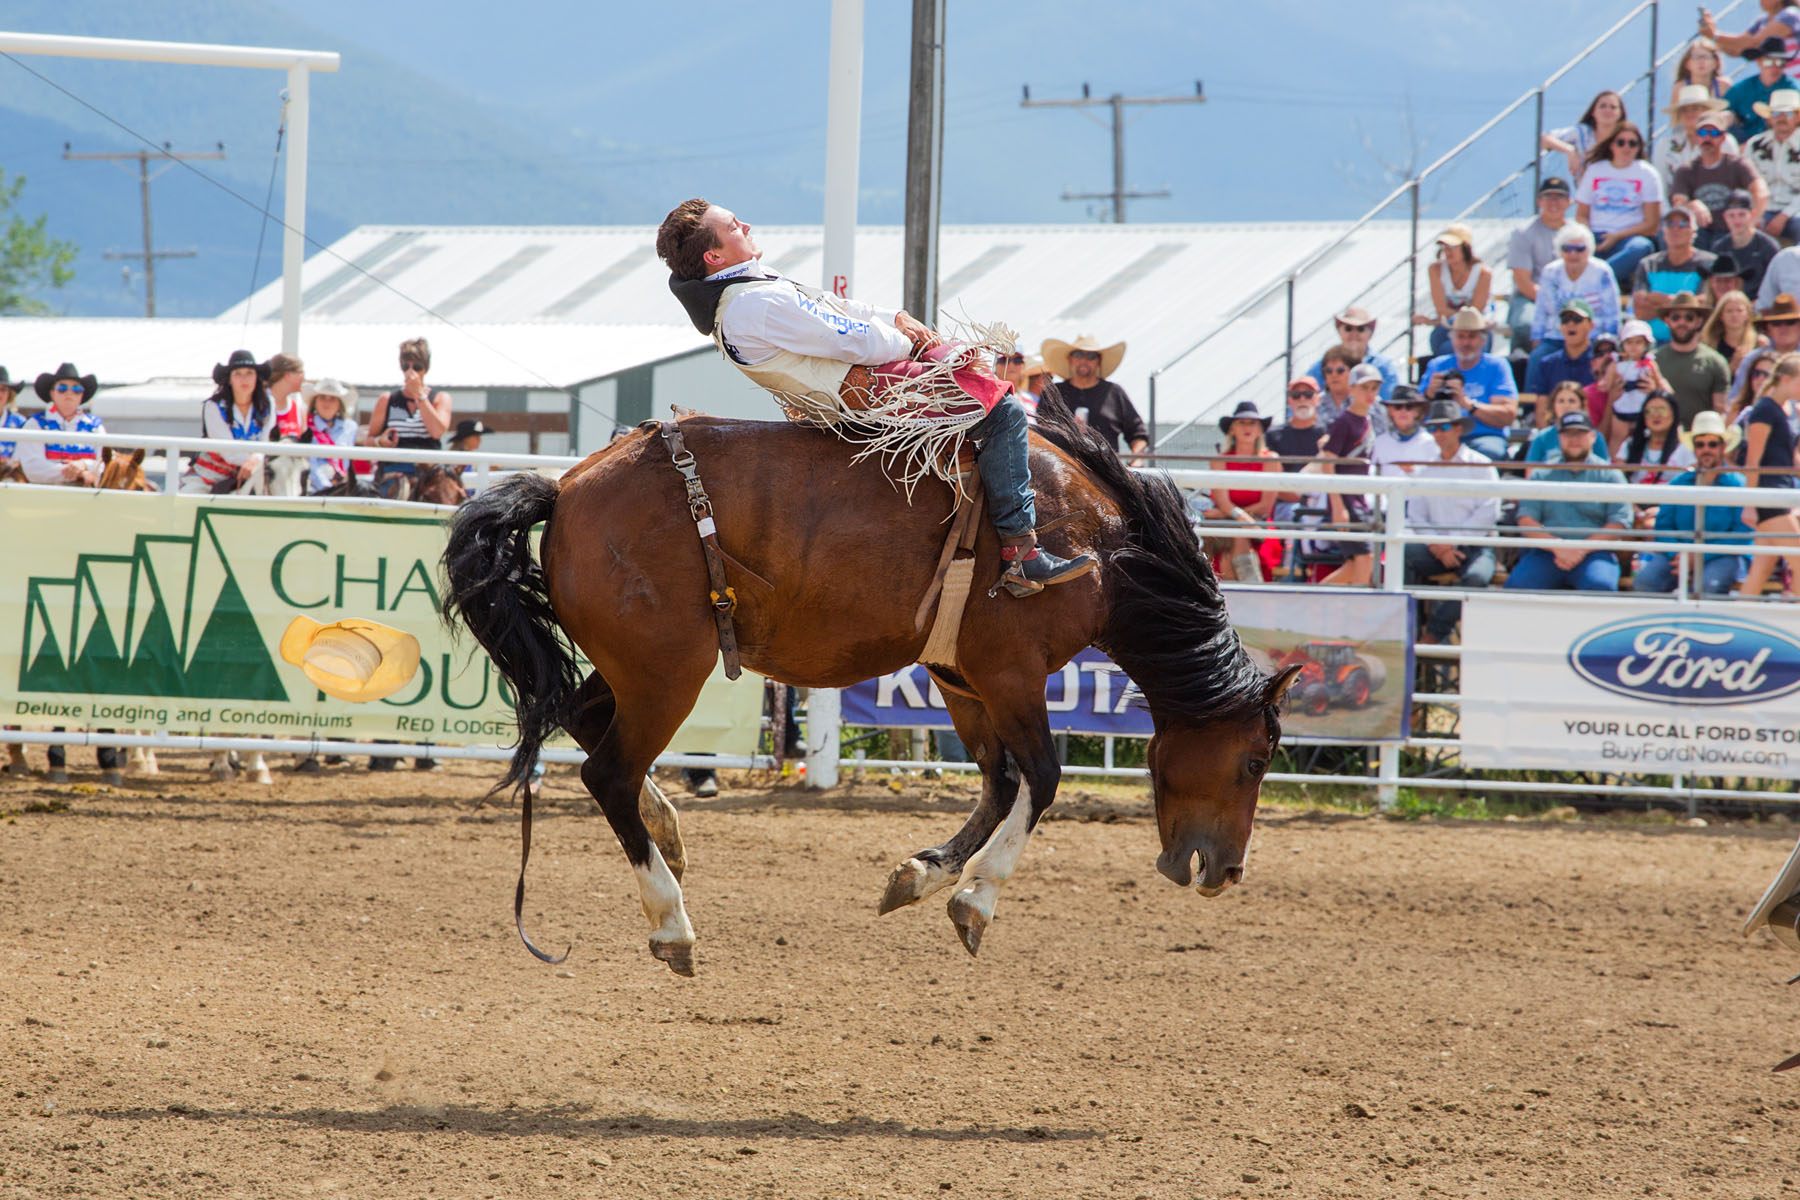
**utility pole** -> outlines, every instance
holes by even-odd
[[[119,164],[132,160],[136,160],[141,196],[143,248],[141,252],[107,251],[103,257],[108,260],[140,260],[143,265],[146,286],[145,303],[147,317],[155,317],[155,263],[160,258],[195,258],[196,250],[154,250],[152,239],[150,182],[180,160],[199,159],[224,159],[226,155],[221,141],[214,152],[173,153],[168,142],[159,153],[144,149],[133,152],[79,154],[70,152],[69,143],[65,143],[63,158],[70,161],[104,161]],[[152,159],[168,161],[153,173],[148,166]]]
[[[903,302],[907,311],[929,327],[935,327],[938,307],[938,256],[941,185],[946,0],[913,0],[913,19],[904,224],[904,273]]]
[[[1127,199],[1166,197],[1170,194],[1166,188],[1148,192],[1127,190],[1125,185],[1124,148],[1124,111],[1127,106],[1206,102],[1202,82],[1196,79],[1194,95],[1170,97],[1127,97],[1119,93],[1103,98],[1092,97],[1088,83],[1082,83],[1082,98],[1063,100],[1032,100],[1028,84],[1023,87],[1022,107],[1070,107],[1083,108],[1102,105],[1110,106],[1113,155],[1113,187],[1109,193],[1072,193],[1065,191],[1062,200],[1110,199],[1113,223],[1126,223],[1125,204]]]

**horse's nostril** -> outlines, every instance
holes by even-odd
[[[1227,868],[1225,871],[1225,876],[1228,883],[1233,885],[1241,883],[1244,871],[1242,865]]]

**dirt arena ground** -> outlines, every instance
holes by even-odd
[[[689,845],[688,906],[700,937],[698,977],[679,979],[649,957],[632,874],[571,774],[555,773],[540,813],[527,918],[541,945],[575,947],[561,968],[535,963],[510,929],[516,811],[474,805],[494,769],[279,776],[275,787],[204,783],[195,756],[175,756],[161,779],[124,788],[0,781],[0,1197],[1017,1197],[1766,1196],[1800,1194],[1800,1077],[1768,1070],[1800,1045],[1800,957],[1736,930],[1793,843],[1792,826],[1402,822],[1267,807],[1242,888],[1209,902],[1156,876],[1148,809],[1128,791],[1086,796],[1078,780],[1034,840],[976,960],[964,953],[937,900],[879,919],[874,905],[892,862],[949,834],[968,805],[962,784],[868,782],[824,798],[765,783],[700,803],[675,791]]]

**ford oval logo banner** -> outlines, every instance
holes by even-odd
[[[1711,601],[1688,603],[1670,599],[1494,593],[1469,597],[1462,619],[1460,755],[1471,769],[1592,771],[1629,780],[1641,776],[1726,777],[1800,780],[1800,604],[1749,605]]]
[[[1578,676],[1608,691],[1663,704],[1712,706],[1753,704],[1800,690],[1800,639],[1770,626],[1734,617],[1671,614],[1621,620],[1597,627],[1578,639],[1569,650],[1568,661]]]

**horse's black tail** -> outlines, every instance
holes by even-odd
[[[582,669],[557,620],[550,601],[546,576],[530,548],[533,527],[552,518],[560,484],[531,473],[518,473],[477,495],[455,513],[443,561],[446,580],[442,612],[446,624],[463,623],[486,651],[514,694],[519,741],[506,775],[495,790],[524,786],[544,742],[565,724],[583,679]]]

